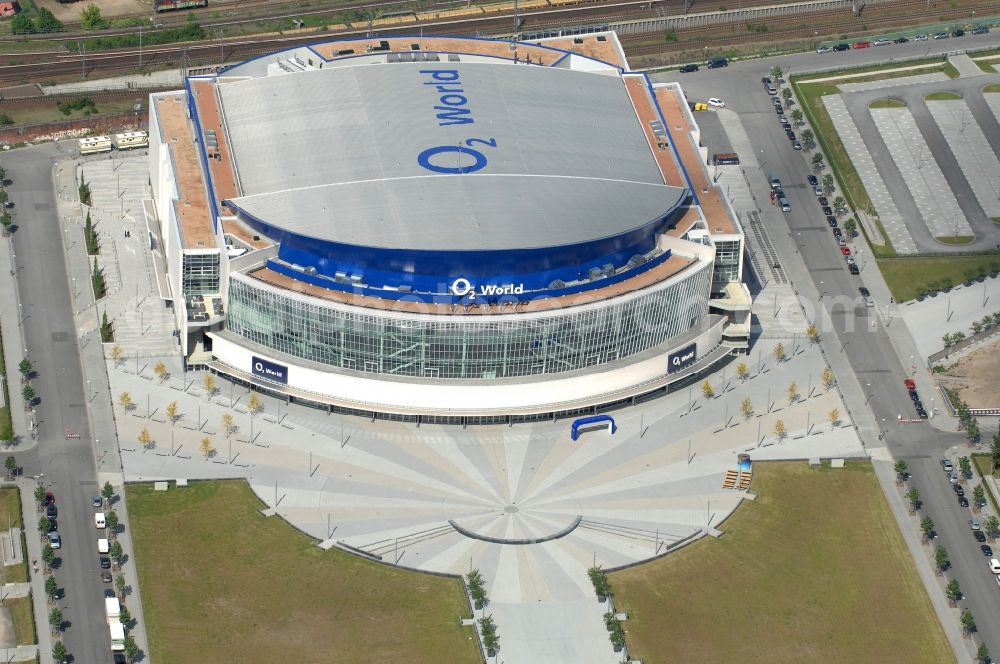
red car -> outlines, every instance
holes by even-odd
[[[913,379],[908,378],[904,380],[904,384],[907,390],[912,391],[916,389],[915,382]]]
[[[866,41],[858,41],[860,42],[855,42],[852,46],[852,48],[857,49],[867,48],[870,47],[870,42]]]
[[[849,256],[851,252],[850,251],[849,247],[845,246],[841,246],[843,247],[840,247],[841,253],[845,256]]]

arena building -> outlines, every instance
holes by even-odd
[[[340,40],[299,47],[247,61],[209,76],[189,77],[183,91],[153,94],[150,106],[150,175],[168,299],[172,300],[186,362],[288,398],[333,410],[374,416],[439,421],[491,422],[591,411],[659,392],[748,347],[751,298],[742,278],[743,233],[728,202],[708,176],[695,118],[677,85],[654,86],[643,73],[631,73],[614,32],[527,43],[455,37]]]

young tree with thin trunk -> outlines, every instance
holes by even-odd
[[[105,513],[106,526],[110,531],[113,539],[116,535],[118,526],[119,526],[119,519],[115,510],[110,510]]]
[[[52,655],[54,660],[57,664],[61,664],[68,658],[68,652],[64,644],[60,641],[54,641],[52,648]]]
[[[120,392],[119,399],[118,398],[119,403],[126,411],[130,411],[134,407],[134,403],[132,398],[130,392],[126,391]]]
[[[34,497],[36,501],[36,506],[40,509],[42,504],[45,499],[46,495],[46,491],[43,485],[40,484],[35,487],[34,493]]]
[[[953,579],[946,585],[946,593],[949,599],[953,604],[962,599],[963,595],[961,589],[959,581],[957,579]]]
[[[105,502],[109,504],[112,498],[115,494],[113,486],[110,482],[106,482],[103,486],[101,490],[101,495]]]
[[[122,545],[118,540],[111,543],[109,550],[109,555],[112,561],[117,568],[120,568],[124,558],[124,553]]]
[[[991,660],[989,650],[987,644],[984,642],[979,645],[977,650],[976,657],[978,664],[990,664]]]
[[[742,400],[740,408],[741,408],[741,412],[745,420],[749,420],[753,412],[753,406],[750,398],[746,398]]]
[[[229,413],[225,413],[222,417],[222,424],[227,437],[232,434],[235,430],[235,420],[233,416]]]
[[[823,372],[821,378],[824,388],[828,390],[832,388],[835,383],[835,378],[834,374],[828,366]]]
[[[137,437],[138,442],[143,445],[143,447],[147,449],[151,449],[155,444],[153,438],[151,434],[147,428],[143,428],[140,432]]]
[[[125,596],[126,584],[126,580],[123,574],[119,574],[115,576],[114,581],[115,587],[120,600],[124,600]]]
[[[785,438],[787,434],[787,430],[784,422],[780,419],[777,419],[774,425],[774,432],[780,441]]]
[[[250,413],[253,415],[257,414],[263,408],[263,404],[260,398],[256,392],[251,392],[250,396],[247,403],[247,407]]]
[[[117,367],[124,359],[124,351],[118,344],[112,347],[110,354],[111,358],[113,361],[113,365]]]
[[[985,519],[983,527],[987,536],[991,541],[995,541],[1000,535],[1000,519],[992,515]]]
[[[741,381],[745,381],[749,376],[749,369],[746,363],[741,361],[737,364],[736,368],[736,372],[738,377]]]
[[[154,366],[154,372],[160,381],[161,384],[168,375],[168,370],[166,364],[162,361],[158,361]]]
[[[787,356],[784,346],[782,342],[777,342],[773,349],[773,354],[775,358],[778,362],[784,361]]]
[[[792,381],[789,385],[786,392],[789,404],[793,404],[799,400],[800,396],[799,390],[796,383]]]
[[[54,631],[58,632],[61,630],[63,621],[63,615],[61,611],[58,607],[53,607],[49,613],[49,622]]]
[[[216,383],[214,375],[210,373],[206,373],[203,378],[203,387],[210,400],[214,396],[217,391]]]
[[[701,386],[701,391],[703,395],[706,399],[710,399],[715,396],[715,392],[713,387],[708,379],[705,379]]]
[[[967,609],[962,612],[960,621],[962,626],[964,635],[967,636],[976,630],[976,624],[972,613]]]
[[[42,549],[42,553],[41,556],[47,570],[51,565],[55,558],[55,552],[50,544],[45,544]]]
[[[179,409],[177,401],[172,401],[165,407],[165,412],[172,425],[177,421],[179,413]]]
[[[925,543],[931,539],[932,539],[935,531],[935,525],[933,521],[929,516],[925,516],[921,521],[920,525],[923,537]]]
[[[50,601],[54,600],[56,594],[58,590],[58,583],[53,575],[47,575],[45,582],[45,591],[47,596]]]
[[[201,440],[200,445],[200,450],[204,457],[207,459],[213,454],[214,450],[212,444],[211,438],[206,436]]]
[[[820,332],[818,326],[814,324],[810,324],[807,328],[806,332],[807,336],[812,343],[819,343],[821,337]]]
[[[899,460],[894,464],[894,469],[898,477],[901,479],[905,478],[908,468],[908,463],[904,460]]]
[[[828,413],[827,418],[831,425],[831,426],[835,426],[840,420],[840,414],[839,409],[835,408]]]

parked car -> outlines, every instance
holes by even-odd
[[[792,146],[793,150],[800,151],[802,150],[802,146],[800,142],[801,141],[796,140],[792,142]]]
[[[725,103],[721,100],[717,98],[709,98],[708,103],[710,107],[717,108],[725,108]]]
[[[781,123],[782,128],[787,132],[791,130],[792,130],[791,124],[786,121],[785,121]]]
[[[916,390],[912,390],[908,392],[908,393],[911,399],[911,401],[915,402],[919,401],[919,396]]]
[[[833,210],[828,206],[823,206],[821,209],[824,215],[827,215],[832,216],[833,214]]]
[[[102,507],[103,503],[103,498],[100,496],[94,496],[92,499],[92,508],[98,509]]]
[[[848,257],[851,253],[849,248],[845,246],[840,248],[842,254]]]
[[[894,43],[898,44],[907,43],[909,40],[905,37],[899,37],[895,39],[894,38]]]
[[[821,207],[824,207],[829,205],[829,201],[828,200],[825,196],[821,196],[820,198],[819,196],[818,202]]]
[[[61,548],[61,537],[57,531],[52,531],[48,534],[49,544],[53,549],[57,549]]]
[[[43,502],[43,506],[44,505],[54,504],[56,502],[55,498],[54,493],[50,492],[46,492]]]
[[[973,531],[973,536],[976,541],[981,543],[986,541],[985,534],[981,531]]]
[[[971,31],[973,35],[988,34],[990,29],[986,26],[977,26]]]
[[[964,489],[958,483],[958,476],[954,472],[950,472],[948,476],[949,480],[952,484],[954,490],[955,488],[956,493],[963,493]]]
[[[111,569],[111,562],[109,556],[100,556],[99,559],[101,569]]]
[[[833,52],[835,48],[827,46],[822,46],[824,47],[819,47],[816,52],[819,54],[823,54]]]
[[[840,238],[842,238],[842,232],[840,228],[836,227],[832,229],[832,233],[835,237]]]
[[[728,62],[727,58],[723,57],[717,57],[708,61],[707,65],[709,69],[713,68],[726,67],[728,66]]]
[[[925,409],[921,407],[916,410],[917,414],[920,419],[928,419],[928,414]]]
[[[848,265],[852,265],[857,263],[853,257],[854,256],[847,255],[846,257],[845,255],[845,260]]]
[[[937,40],[940,39],[945,39],[949,38],[950,34],[945,31],[941,31],[943,32],[938,32],[933,35],[933,39]]]
[[[969,519],[969,523],[970,527],[973,531],[980,531],[980,524],[977,519],[974,517]]]
[[[917,42],[920,41],[927,41],[928,39],[928,35],[926,34],[921,34],[913,36],[913,41]]]
[[[45,513],[47,517],[54,520],[57,516],[57,509],[54,502],[47,504]]]
[[[980,546],[980,548],[985,557],[992,557],[992,548],[988,545],[984,544]]]
[[[848,268],[850,274],[855,275],[859,275],[860,271],[857,265],[849,265]]]
[[[881,38],[872,43],[873,46],[878,46],[889,45],[893,42],[886,38]]]
[[[870,47],[870,42],[866,41],[859,41],[852,44],[852,49],[861,49]]]
[[[969,507],[969,503],[968,499],[964,496],[958,496],[958,501],[960,506],[963,507]]]
[[[796,136],[794,132],[790,129],[786,131],[786,135],[790,141],[792,141],[796,140]]]
[[[817,185],[815,186],[814,187],[814,194],[818,197],[823,195],[824,194],[824,190],[821,186]]]
[[[952,484],[952,487],[957,496],[958,495],[964,496],[965,494],[964,488],[961,485],[957,484]]]
[[[995,558],[991,558],[989,562],[989,567],[991,572],[995,574],[1000,574],[1000,561]]]
[[[956,29],[951,33],[952,37],[956,37],[956,38],[965,36],[965,31],[962,29]]]
[[[904,380],[904,387],[908,390],[916,390],[915,380],[908,378]],[[942,459],[941,463],[945,471],[949,472],[952,470],[952,466],[950,460],[946,459]]]
[[[102,570],[101,574],[101,578],[102,582],[107,583],[111,583],[113,579],[112,578],[112,573],[108,570]]]
[[[812,186],[817,186],[819,183],[818,179],[816,175],[811,175],[811,174],[807,176],[807,182]]]
[[[688,73],[695,72],[699,70],[699,66],[696,64],[690,63],[692,64],[687,64],[679,68],[680,73]]]
[[[836,235],[838,246],[844,246],[846,245],[846,241],[842,235]],[[840,229],[834,229],[836,231]]]
[[[826,220],[831,228],[838,228],[838,223],[836,217],[832,215],[827,215]]]

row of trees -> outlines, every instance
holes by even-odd
[[[1000,312],[994,314],[988,315],[972,323],[971,328],[973,334],[978,334],[983,331],[988,330],[1000,325]],[[945,348],[948,348],[967,338],[965,333],[958,331],[959,332],[950,333],[943,335],[942,340]]]
[[[472,569],[466,576],[466,584],[470,596],[473,600],[475,609],[482,610],[489,605],[489,599],[485,587],[485,582],[478,569]],[[492,615],[483,615],[478,621],[483,645],[489,657],[495,657],[500,645],[499,638],[495,622]]]
[[[27,35],[41,33],[47,33],[63,31],[65,28],[61,21],[59,21],[49,9],[42,7],[38,7],[36,13],[36,18],[31,18],[27,13],[21,12],[13,18],[10,25],[12,33],[16,35]]]

